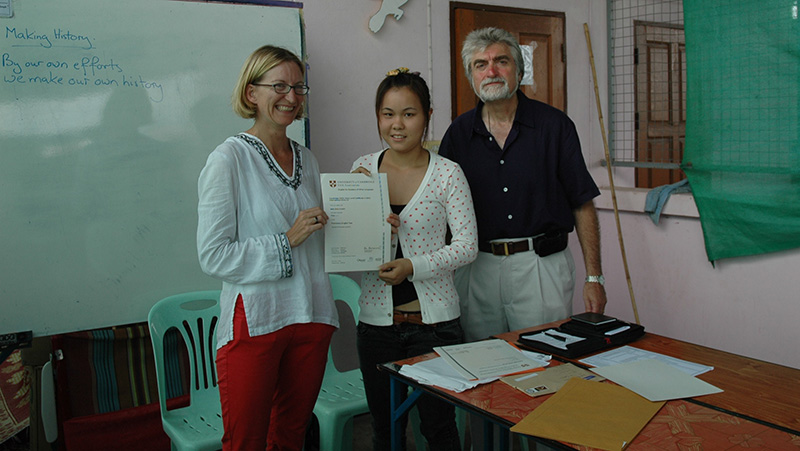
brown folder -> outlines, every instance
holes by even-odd
[[[622,450],[628,445],[664,404],[664,402],[651,402],[623,387],[608,383],[594,382],[573,377],[560,390],[511,429],[514,432],[606,450]]]

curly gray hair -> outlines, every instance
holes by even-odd
[[[514,36],[506,30],[494,27],[488,27],[471,31],[465,39],[462,47],[461,56],[467,78],[472,82],[472,58],[475,53],[483,51],[489,46],[496,43],[506,44],[509,48],[517,68],[517,76],[522,78],[524,70],[524,62],[521,50],[519,44]]]

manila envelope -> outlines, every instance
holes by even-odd
[[[543,371],[524,374],[520,374],[503,377],[501,381],[516,388],[533,397],[554,393],[560,389],[566,382],[575,377],[587,380],[598,381],[605,380],[605,377],[593,373],[570,363],[549,367]]]
[[[512,432],[530,435],[607,450],[621,450],[628,445],[664,404],[664,402],[651,402],[627,389],[613,384],[588,381],[573,377],[561,389],[517,424],[511,428]]]

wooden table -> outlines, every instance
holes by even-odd
[[[720,393],[695,398],[669,401],[645,427],[627,449],[638,450],[666,450],[689,449],[722,450],[748,448],[775,450],[791,449],[800,450],[800,370],[769,363],[646,332],[645,336],[629,345],[638,348],[713,367],[711,371],[697,377],[724,390]],[[531,397],[500,381],[482,385],[466,392],[458,393],[436,387],[423,386],[399,374],[400,365],[411,364],[434,357],[434,353],[385,365],[381,368],[389,372],[393,384],[400,383],[415,387],[416,391],[404,405],[392,400],[393,420],[397,420],[412,405],[419,393],[430,393],[482,417],[487,421],[501,426],[501,446],[508,445],[508,429],[542,404],[549,396]],[[515,344],[520,333],[558,326],[562,321],[503,334],[497,336]],[[580,446],[534,438],[552,447],[568,449],[588,449]],[[553,356],[554,360],[578,362]]]

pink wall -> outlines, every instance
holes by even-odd
[[[715,269],[706,259],[700,223],[696,218],[663,217],[658,227],[643,213],[622,212],[621,219],[629,266],[641,322],[649,331],[800,369],[800,329],[795,324],[800,318],[800,277],[795,269],[800,267],[800,251],[718,262]],[[346,172],[356,157],[380,149],[373,108],[374,91],[385,72],[401,65],[421,72],[432,88],[434,109],[432,139],[440,139],[450,121],[450,57],[448,1],[412,0],[403,5],[404,15],[399,21],[389,16],[380,32],[374,35],[367,27],[369,17],[380,9],[381,0],[337,0],[334,5],[328,0],[305,0],[304,7],[309,64],[311,149],[318,157],[323,172]],[[588,163],[599,185],[608,185],[606,170],[599,165],[604,153],[583,26],[589,23],[602,98],[606,97],[606,12],[603,0],[496,0],[483,3],[513,7],[566,12],[567,28],[568,112],[577,125]],[[634,320],[621,259],[613,211],[600,211],[604,266],[610,303],[607,312],[625,319]],[[581,254],[575,237],[570,244],[579,263]],[[579,289],[576,298],[576,308],[582,308]],[[580,279],[584,268],[578,263]]]
[[[800,278],[793,272],[800,262],[800,249],[762,256],[717,261],[715,268],[707,260],[701,226],[698,219],[662,216],[658,227],[644,214],[622,213],[620,217],[629,269],[640,320],[649,331],[783,365],[800,368],[800,333],[797,324],[800,314]],[[608,310],[612,315],[632,320],[634,316],[622,262],[613,211],[602,211],[601,220],[604,267],[610,304]],[[579,256],[579,249],[574,245],[573,252]]]

